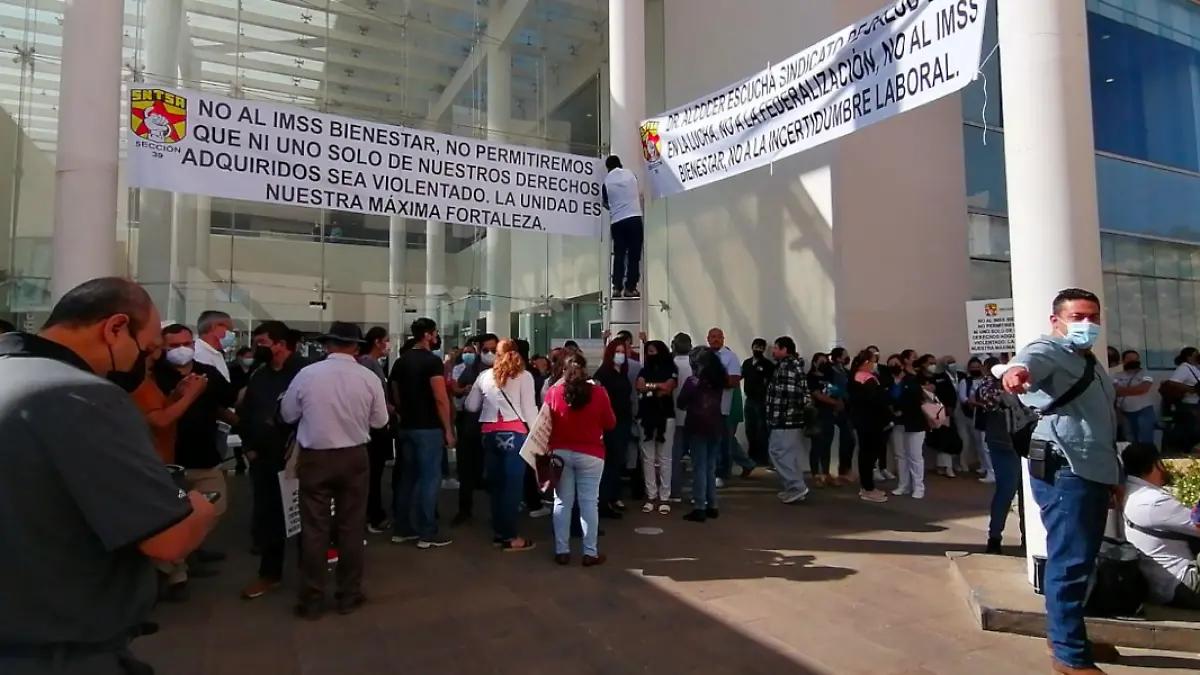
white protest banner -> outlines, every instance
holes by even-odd
[[[285,529],[287,538],[293,537],[301,531],[301,523],[299,501],[299,480],[295,478],[288,478],[286,470],[278,472],[278,478],[283,508]]]
[[[1013,302],[1010,298],[966,302],[967,325],[969,341],[969,352],[973,354],[995,354],[1016,351],[1016,341]]]
[[[599,159],[336,116],[268,102],[234,99],[202,92],[135,85],[130,89],[130,128],[128,134],[128,173],[130,186],[225,198],[488,227],[498,227],[556,234],[598,237],[600,233],[602,163]]]
[[[869,125],[959,91],[973,79],[979,67],[987,0],[891,0],[888,6],[791,57],[729,87],[641,123],[642,148],[653,195],[658,198],[709,184],[771,163],[841,137]]]

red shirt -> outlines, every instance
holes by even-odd
[[[614,429],[617,421],[608,395],[604,388],[597,384],[593,386],[591,400],[580,410],[570,409],[565,400],[565,388],[561,382],[551,387],[547,393],[544,404],[550,408],[553,424],[548,445],[551,450],[568,450],[604,459],[605,455],[603,432]]]

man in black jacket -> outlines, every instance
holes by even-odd
[[[768,449],[768,431],[766,423],[765,408],[767,385],[776,364],[765,355],[767,344],[764,338],[755,338],[751,345],[752,356],[743,362],[741,370],[744,389],[744,414],[750,455],[756,464],[769,465],[770,461]]]
[[[244,599],[256,599],[280,584],[282,579],[286,540],[285,516],[278,479],[278,473],[284,469],[287,444],[292,428],[278,419],[278,402],[307,361],[296,353],[290,329],[281,321],[267,321],[254,330],[252,337],[256,367],[249,379],[238,407],[243,445],[249,464],[253,493],[252,527],[254,540],[261,553],[258,578],[241,592]]]

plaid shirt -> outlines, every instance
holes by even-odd
[[[812,404],[811,396],[808,388],[803,359],[793,355],[780,360],[776,365],[767,386],[765,405],[767,427],[773,429],[793,429],[803,427],[804,417],[803,410]]]

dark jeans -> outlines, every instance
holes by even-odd
[[[682,499],[683,493],[682,489],[684,472],[682,460],[688,453],[687,436],[685,426],[677,425],[674,436],[672,452],[671,495],[671,499]]]
[[[1022,459],[1010,444],[994,442],[984,439],[992,462],[995,480],[995,489],[991,500],[988,539],[1001,539],[1014,498],[1018,498],[1019,506],[1020,531],[1024,542],[1025,529],[1023,505],[1024,501],[1022,486]]]
[[[368,454],[365,445],[347,448],[301,451],[296,468],[300,486],[301,546],[301,564],[302,580],[298,597],[302,603],[318,602],[323,599],[328,568],[327,550],[332,536],[337,535],[339,560],[336,569],[337,597],[350,599],[361,596],[364,555],[363,531],[366,525],[366,505],[369,470]],[[336,507],[336,516],[331,514],[331,501]]]
[[[737,424],[732,423],[729,415],[724,415],[723,420],[725,432],[719,441],[719,445],[716,469],[716,477],[724,480],[730,477],[733,464],[745,469],[753,469],[756,465],[736,438]]]
[[[631,290],[636,288],[640,280],[640,267],[644,241],[644,226],[642,217],[635,216],[612,223],[611,229],[613,256],[612,263],[612,286],[614,290]]]
[[[602,512],[612,504],[620,499],[620,486],[631,436],[631,420],[627,419],[617,418],[617,424],[613,429],[604,433],[605,461],[600,488],[600,508]]]
[[[483,487],[485,462],[485,455],[483,445],[483,438],[478,417],[469,413],[460,413],[456,419],[456,442],[457,470],[459,483],[458,508],[460,516],[472,516],[475,492]]]
[[[382,480],[387,461],[393,458],[393,443],[391,431],[386,430],[372,430],[368,446],[369,470],[369,477],[367,503],[367,513],[368,523],[372,525],[379,525],[387,521],[387,513],[383,506],[382,487]]]
[[[441,429],[418,429],[400,431],[401,456],[398,460],[404,464],[399,490],[394,494],[393,531],[395,535],[403,537],[417,536],[424,541],[431,541],[437,534],[436,508],[441,479],[441,460],[444,453],[444,435]]]
[[[1110,486],[1080,478],[1064,466],[1046,480],[1031,478],[1032,493],[1038,504],[1047,535],[1047,560],[1045,568],[1044,591],[1047,620],[1047,632],[1055,660],[1065,666],[1082,669],[1095,666],[1085,624],[1085,606],[1089,585],[1106,526]]]
[[[249,473],[252,489],[252,516],[251,525],[253,542],[261,549],[259,578],[275,581],[282,580],[284,559],[286,529],[284,525],[284,512],[277,474],[284,469],[283,458],[276,453],[257,452],[255,459],[249,463]]]
[[[860,488],[865,491],[872,491],[876,489],[874,478],[874,468],[877,464],[886,454],[888,433],[876,425],[859,425],[855,427],[859,444],[859,468]]]
[[[519,453],[527,434],[511,432],[490,432],[483,434],[483,442],[489,467],[492,520],[494,535],[497,540],[507,542],[517,538],[517,521],[519,514],[527,465]]]
[[[856,446],[855,430],[847,414],[843,411],[835,414],[834,422],[838,431],[839,459],[838,476],[845,476],[851,473],[854,465],[854,457]],[[864,464],[860,458],[860,465]],[[874,466],[867,463],[868,467]]]
[[[720,436],[689,435],[687,439],[687,445],[692,458],[693,480],[693,508],[697,510],[712,509],[717,509],[716,473],[722,441]]]
[[[544,498],[537,481],[535,471],[522,460],[522,465],[524,468],[523,491],[523,497],[527,510],[531,512],[544,508]]]
[[[744,412],[747,438],[750,458],[759,465],[767,465],[770,461],[768,446],[768,431],[766,423],[765,403],[747,398],[744,403]]]

